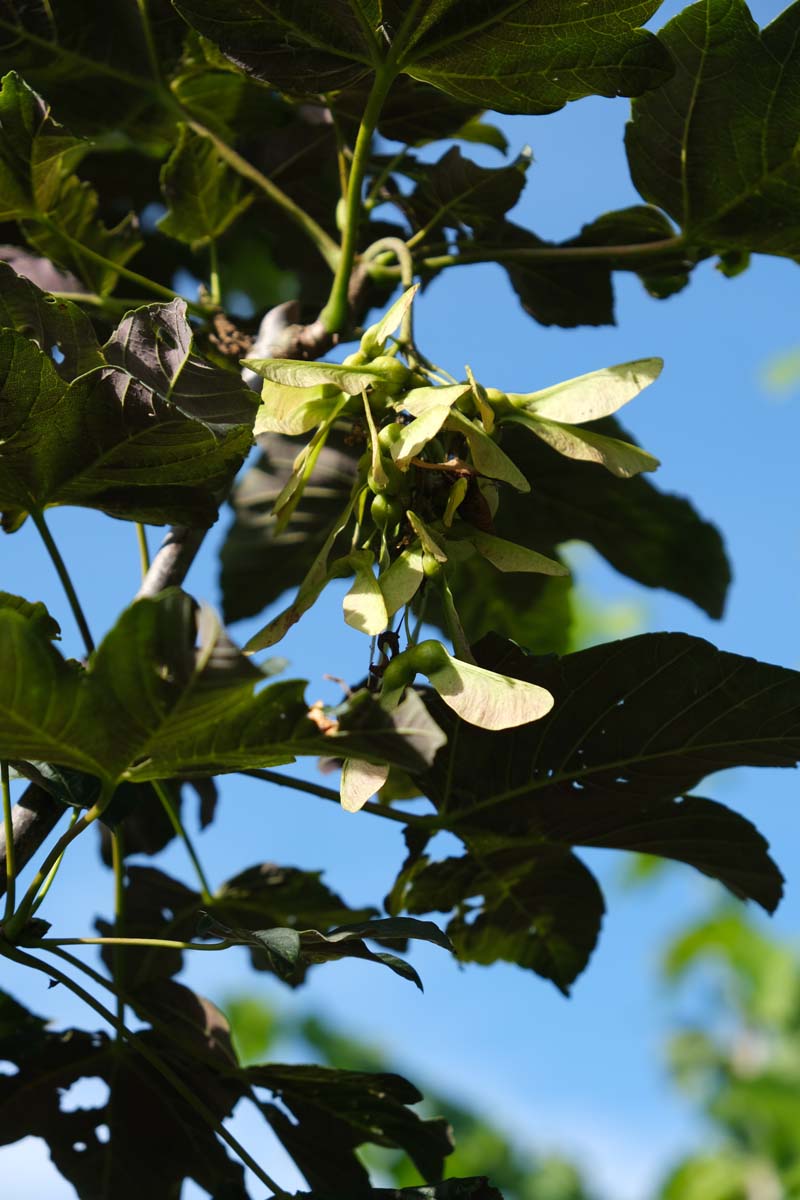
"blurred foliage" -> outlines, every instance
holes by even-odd
[[[596,1193],[588,1189],[577,1168],[563,1157],[535,1154],[530,1146],[518,1144],[487,1115],[476,1111],[463,1102],[426,1086],[423,1113],[444,1116],[453,1129],[457,1148],[447,1159],[446,1178],[474,1175],[488,1176],[490,1182],[502,1192],[505,1200],[596,1200]],[[237,1052],[243,1064],[263,1061],[290,1048],[325,1066],[341,1069],[375,1072],[395,1071],[399,1068],[378,1045],[366,1042],[337,1027],[320,1014],[296,1015],[273,1007],[253,994],[236,994],[223,1001]],[[367,1166],[385,1177],[380,1186],[412,1187],[421,1183],[419,1174],[405,1153],[370,1148],[359,1153]]]

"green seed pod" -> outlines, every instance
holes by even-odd
[[[346,357],[343,361],[343,366],[364,366],[368,361],[367,355],[361,350],[357,350]]]
[[[372,360],[370,366],[381,373],[385,382],[384,386],[391,394],[395,394],[407,386],[411,375],[410,369],[403,363],[388,355],[382,355]]]
[[[398,422],[393,422],[382,427],[378,433],[378,440],[379,444],[383,450],[390,452],[392,447],[400,437],[404,426]]]
[[[433,639],[427,639],[404,653],[409,657],[415,671],[428,676],[446,663],[447,659],[446,652],[441,644]]]
[[[441,563],[432,554],[424,553],[422,561],[422,570],[426,578],[433,579],[437,578],[441,572]]]
[[[373,498],[370,511],[373,520],[377,528],[381,530],[394,530],[402,521],[405,511],[404,507],[398,500],[384,492],[376,494]]]

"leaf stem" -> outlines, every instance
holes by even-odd
[[[16,872],[13,824],[9,772],[9,764],[5,759],[0,764],[0,785],[2,789],[2,799],[4,830],[6,851],[6,897],[4,918],[6,922],[13,914],[15,903],[15,884]]]
[[[114,781],[104,781],[100,794],[95,804],[90,808],[62,834],[45,859],[12,917],[4,925],[3,930],[6,940],[11,941],[22,930],[32,913],[40,887],[46,882],[51,870],[55,867],[70,844],[90,825],[102,815],[113,797],[116,787]]]
[[[166,939],[155,939],[119,936],[99,937],[43,938],[30,941],[30,945],[45,948],[51,948],[71,945],[82,946],[107,945],[117,947],[121,946],[206,951],[217,951],[230,948],[235,943],[225,940],[210,944],[204,944]]]
[[[296,779],[268,769],[247,769],[239,773],[282,787],[289,787],[295,790],[316,796],[340,806],[341,800],[339,792],[304,780]],[[428,825],[431,819],[425,816],[398,811],[377,802],[367,802],[361,810],[390,820],[408,825]]]
[[[51,887],[63,860],[63,854],[61,854],[50,869],[43,883],[38,892],[33,906],[30,914],[34,915],[45,899]],[[79,818],[79,810],[74,808],[71,815],[70,829]]]
[[[678,252],[686,247],[686,239],[682,234],[652,242],[604,246],[500,247],[484,246],[475,251],[465,250],[457,254],[445,254],[422,258],[419,268],[430,271],[437,271],[452,266],[489,262],[535,262],[552,263],[582,261],[600,261],[656,258],[663,255]],[[396,278],[398,271],[385,268]]]
[[[115,933],[120,933],[124,926],[125,898],[124,875],[124,851],[121,832],[115,829],[111,835],[112,862],[114,877],[114,923]],[[115,984],[124,982],[123,970],[124,956],[116,936],[112,953],[112,976]],[[121,995],[117,992],[117,1019],[121,1026],[125,1022],[125,1002]]]
[[[72,612],[82,637],[88,655],[92,654],[95,648],[93,639],[87,622],[65,563],[54,540],[45,520],[43,512],[34,510],[31,514],[32,519],[41,537],[61,582]]]
[[[169,301],[176,299],[184,300],[189,311],[198,317],[208,317],[208,307],[185,299],[172,289],[136,272],[121,264],[115,262],[74,238],[53,222],[46,219],[43,223],[66,244],[91,260],[109,269],[162,299]],[[147,302],[144,300],[136,301],[137,306]]]
[[[113,1013],[80,985],[58,968],[8,945],[0,945],[0,953],[22,965],[38,971],[55,980],[81,999],[105,1021],[166,1080],[188,1105],[205,1121],[215,1134],[229,1146],[237,1156],[274,1195],[289,1200],[289,1194],[275,1183],[214,1114],[152,1048],[138,1036],[117,1020]]]
[[[362,204],[362,187],[369,160],[372,139],[384,101],[395,76],[394,70],[384,65],[377,70],[358,131],[348,183],[341,250],[334,280],[328,300],[320,315],[321,322],[332,334],[341,331],[348,318],[348,288],[356,251]]]
[[[176,834],[183,842],[196,873],[200,885],[203,902],[207,904],[211,902],[213,894],[199,858],[196,852],[190,837],[183,824],[171,797],[161,781],[151,781],[151,785],[156,793],[169,820]]]
[[[142,579],[143,581],[150,567],[150,556],[147,538],[146,527],[140,522],[136,522],[136,528]]]
[[[211,304],[216,308],[221,307],[221,292],[219,270],[219,262],[218,249],[216,240],[212,239],[209,243],[209,294]]]
[[[195,133],[211,141],[219,154],[236,172],[253,183],[297,225],[311,240],[331,270],[336,270],[340,252],[333,238],[303,209],[269,178],[209,128],[197,121],[181,108],[181,114]]]

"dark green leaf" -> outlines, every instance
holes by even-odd
[[[429,82],[459,99],[506,113],[545,113],[559,110],[566,102],[590,95],[637,95],[669,77],[672,67],[667,54],[653,36],[635,27],[649,19],[659,6],[657,0],[635,0],[634,4],[615,0],[593,0],[590,21],[567,0],[544,6],[541,0],[512,0],[489,12],[478,0],[444,0],[421,13],[408,34],[409,47],[400,53],[402,66],[415,78]]]
[[[54,105],[59,112],[85,135],[127,126],[132,135],[154,139],[158,119],[157,92],[146,36],[136,5],[117,8],[111,21],[106,0],[0,0],[0,61],[17,70]],[[156,52],[167,71],[178,56],[184,27],[167,0],[150,0],[148,10]]]
[[[235,174],[220,157],[212,142],[196,134],[187,125],[180,123],[178,142],[161,171],[161,183],[168,210],[158,223],[161,232],[189,244],[194,250],[219,238],[249,205],[254,194],[246,189],[241,176]]]
[[[178,0],[176,8],[192,26],[217,43],[235,62],[289,94],[310,95],[336,91],[359,82],[392,52],[392,69],[431,84],[466,104],[508,112],[551,113],[569,101],[587,95],[635,95],[669,77],[671,63],[655,37],[635,27],[648,19],[659,5],[653,0],[624,3],[620,0],[596,0],[589,23],[563,0],[543,14],[540,0],[511,0],[490,16],[479,2],[446,0],[413,14],[395,6],[378,13],[368,0],[338,1],[322,6],[310,0],[265,0],[256,12],[246,0]]]
[[[215,366],[194,352],[192,330],[186,318],[186,302],[177,298],[169,303],[149,304],[126,314],[104,348],[105,360],[128,374],[133,382],[140,384],[193,420],[201,421],[207,428],[220,433],[228,432],[233,427],[243,425],[252,426],[257,403],[238,375]]]
[[[633,850],[684,862],[720,881],[737,896],[754,900],[771,912],[782,897],[782,876],[769,855],[766,841],[748,821],[718,803],[688,794],[706,775],[733,765],[793,766],[800,756],[800,674],[721,651],[704,641],[681,634],[651,634],[589,649],[563,658],[528,656],[511,642],[489,636],[474,649],[480,664],[546,687],[556,697],[552,712],[531,724],[498,735],[460,725],[431,697],[429,703],[449,737],[447,746],[417,783],[438,809],[447,829],[459,835],[467,848],[465,858],[427,865],[417,844],[389,898],[392,911],[456,910],[447,931],[461,952],[482,962],[506,955],[567,987],[590,953],[603,905],[594,882],[572,856],[569,873],[559,861],[574,845]],[[544,931],[556,938],[557,953],[544,953],[530,937]],[[468,901],[477,894],[485,900],[472,921]]]
[[[379,118],[378,130],[382,137],[414,145],[447,138],[463,138],[467,140],[479,140],[465,136],[472,127],[479,124],[476,119],[484,106],[463,103],[432,86],[414,80],[407,76],[401,76],[394,81]],[[334,100],[335,111],[340,120],[356,130],[365,107],[369,90],[368,81],[337,94]],[[485,141],[505,153],[507,142],[501,133],[487,126],[485,132]]]
[[[701,0],[670,21],[659,35],[678,67],[672,79],[634,106],[634,116],[626,139],[633,181],[645,199],[664,208],[675,219],[692,245],[711,251],[742,250],[796,257],[800,252],[800,168],[796,152],[800,102],[800,4],[795,3],[761,32],[743,0]]]
[[[17,273],[4,262],[0,262],[0,327],[16,330],[35,340],[41,350],[52,357],[55,349],[59,354],[53,359],[57,373],[67,381],[73,380],[76,376],[103,364],[103,357],[91,322],[76,304],[50,296],[28,279]]]
[[[557,244],[545,241],[533,233],[506,220],[484,230],[482,243],[478,243],[480,254],[495,252],[525,310],[541,324],[569,327],[615,323],[612,271],[625,270],[638,274],[650,294],[663,299],[685,286],[694,260],[678,247],[629,255],[629,247],[665,243],[676,236],[672,225],[657,209],[641,205],[605,214],[583,228],[576,237]],[[569,254],[589,247],[609,247],[609,255],[599,260]]]
[[[363,937],[379,941],[385,940],[408,939],[429,941],[446,950],[452,950],[452,946],[448,938],[434,923],[399,917],[368,920],[339,926],[329,932],[328,939],[332,941]]]
[[[0,221],[16,220],[24,224],[29,241],[47,257],[76,272],[93,291],[105,292],[115,283],[116,271],[91,261],[69,239],[85,244],[115,263],[124,263],[139,247],[132,220],[125,219],[111,231],[95,218],[99,199],[93,189],[79,180],[72,170],[89,149],[89,144],[71,135],[51,117],[48,106],[14,71],[3,77],[0,89]]]
[[[15,611],[35,624],[43,636],[52,640],[60,640],[60,627],[42,602],[30,602],[21,597],[6,592],[0,591],[0,608]]]
[[[415,190],[402,204],[404,211],[410,213],[416,226],[437,230],[444,226],[457,228],[463,225],[478,228],[499,219],[516,204],[525,185],[525,175],[531,161],[530,151],[523,152],[511,165],[493,169],[481,167],[462,155],[459,147],[452,147],[437,163],[416,168],[419,181]]]
[[[234,1200],[246,1200],[241,1165],[230,1160],[208,1125],[174,1091],[165,1088],[163,1078],[129,1044],[112,1042],[105,1034],[74,1030],[50,1032],[6,996],[0,993],[0,1057],[17,1065],[17,1074],[0,1076],[0,1141],[4,1146],[29,1135],[45,1138],[55,1167],[82,1196],[98,1196],[108,1189],[120,1200],[140,1200],[142,1195],[174,1196],[187,1177],[195,1180],[205,1191]],[[136,1035],[172,1067],[219,1120],[228,1115],[241,1091],[240,1085],[222,1080],[194,1057],[184,1058],[174,1043],[151,1030]],[[62,1111],[60,1101],[62,1093],[83,1078],[102,1080],[114,1089],[107,1101]],[[210,1015],[206,1001],[195,1005],[203,1019],[206,1026]],[[216,1036],[209,1027],[205,1036]]]
[[[219,438],[201,420],[187,419],[177,406],[153,393],[143,382],[122,370],[95,371],[68,384],[60,377],[53,359],[22,333],[0,331],[0,392],[4,401],[0,421],[0,501],[6,531],[17,529],[29,512],[53,505],[74,505],[96,508],[117,517],[157,524],[172,522],[205,526],[216,520],[218,489],[223,488],[239,466],[252,438],[247,427],[234,428]],[[208,415],[206,397],[199,395],[196,408]],[[207,375],[225,374],[205,364]],[[146,362],[140,374],[150,378]],[[191,406],[183,396],[183,408]]]
[[[354,755],[415,767],[432,757],[442,738],[424,712],[411,727],[400,710],[390,718],[365,691],[347,705],[335,730],[324,736],[309,718],[301,682],[275,683],[253,694],[261,673],[229,641],[210,612],[200,619],[200,647],[196,651],[194,603],[184,594],[172,589],[153,600],[140,600],[125,612],[82,672],[64,661],[37,629],[16,612],[0,610],[0,710],[3,716],[0,756],[12,759],[44,760],[81,770],[110,782],[208,774],[292,761],[296,753]]]
[[[372,1200],[503,1200],[500,1192],[489,1184],[487,1177],[472,1177],[459,1179],[450,1179],[431,1186],[412,1187],[396,1189],[386,1188],[372,1189],[363,1195]],[[350,1194],[335,1190],[311,1193],[296,1193],[293,1200],[350,1200]]]
[[[590,543],[618,570],[648,587],[665,587],[693,601],[712,616],[721,617],[731,572],[717,528],[701,519],[687,500],[658,490],[641,476],[621,481],[596,465],[570,461],[533,437],[516,437],[505,446],[522,472],[536,483],[535,491],[528,496],[506,491],[496,516],[497,534],[550,556],[557,545],[576,539]],[[633,440],[611,417],[588,427],[602,434]],[[535,586],[536,581],[526,581],[517,588]],[[509,635],[522,642],[522,637],[512,630]],[[504,578],[504,590],[511,579]]]
[[[492,849],[490,838],[483,844],[477,839],[466,842],[470,852],[462,858],[433,862],[414,873],[402,905],[412,912],[457,910],[447,929],[460,959],[487,965],[501,959],[515,963],[553,981],[565,995],[586,965],[599,934],[604,911],[603,896],[592,874],[579,859],[560,846],[524,849]],[[468,901],[482,896],[482,903],[474,907]]]
[[[399,1075],[361,1073],[314,1066],[271,1065],[249,1068],[239,1074],[252,1085],[269,1088],[296,1119],[294,1124],[274,1105],[262,1106],[266,1117],[312,1187],[334,1195],[361,1194],[369,1185],[368,1175],[353,1151],[367,1142],[405,1149],[425,1179],[434,1180],[441,1178],[444,1157],[453,1150],[448,1126],[443,1120],[423,1120],[407,1107],[422,1099],[415,1087]]]

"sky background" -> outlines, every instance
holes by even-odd
[[[728,281],[709,262],[698,267],[687,290],[665,302],[649,299],[634,276],[616,276],[617,327],[568,331],[541,328],[523,313],[500,267],[460,267],[429,288],[416,305],[417,340],[428,355],[459,377],[466,362],[484,384],[523,393],[609,364],[660,354],[666,363],[662,378],[626,408],[624,423],[662,463],[655,485],[688,497],[723,531],[735,574],[724,619],[714,623],[687,601],[632,584],[583,546],[569,555],[580,586],[600,604],[633,604],[643,630],[678,630],[708,638],[724,649],[800,669],[798,601],[800,510],[797,497],[800,393],[777,396],[763,382],[768,361],[800,344],[798,267],[786,261],[756,258],[746,274]],[[598,949],[569,1001],[536,976],[509,965],[460,967],[434,946],[414,947],[411,958],[426,983],[424,996],[392,974],[363,963],[341,963],[313,970],[309,984],[295,994],[248,968],[244,950],[196,957],[186,981],[217,1000],[246,989],[288,1010],[315,1011],[384,1046],[423,1091],[426,1081],[484,1109],[533,1150],[561,1150],[582,1163],[609,1200],[645,1200],[664,1170],[706,1135],[667,1080],[662,1058],[666,1033],[703,998],[694,988],[678,1002],[666,995],[658,977],[659,948],[667,937],[721,894],[720,888],[678,866],[642,892],[621,888],[622,854],[580,852],[608,889],[609,911]],[[222,800],[215,823],[198,844],[213,884],[260,860],[325,870],[325,879],[353,905],[378,902],[405,855],[400,828],[366,815],[349,816],[327,803],[239,777],[220,779]],[[567,238],[598,214],[639,201],[628,177],[622,141],[628,102],[589,99],[546,118],[498,118],[515,154],[527,142],[535,154],[525,192],[512,218],[546,238]],[[139,584],[135,526],[89,512],[51,509],[50,526],[73,573],[96,638],[110,627]],[[717,776],[702,791],[752,818],[769,840],[789,883],[771,928],[794,940],[800,928],[799,777],[789,770],[740,771]],[[324,673],[354,680],[364,673],[368,643],[341,622],[341,587],[330,590],[280,647],[294,675],[310,679],[308,699],[337,699]],[[89,836],[72,849],[43,912],[61,937],[88,932],[96,914],[110,911],[113,884]],[[81,653],[74,623],[31,522],[0,542],[0,587],[45,602],[62,624],[64,654]],[[0,1177],[13,1181],[14,1199],[71,1197],[73,1192],[50,1167],[44,1146],[30,1140],[0,1151]],[[81,1022],[80,1003],[9,965],[2,985],[41,1014]],[[255,1122],[236,1119],[237,1133],[289,1190],[305,1184]],[[218,602],[217,549],[230,520],[224,512],[186,584],[200,600]],[[158,864],[190,882],[184,853],[172,846]],[[762,25],[784,6],[767,0],[751,7]],[[465,152],[488,166],[501,164],[498,153],[465,146]],[[92,1084],[66,1097],[69,1106],[90,1098]],[[242,643],[262,620],[232,627]],[[666,3],[653,24],[659,26],[682,6]],[[184,1200],[201,1194],[187,1184]]]

